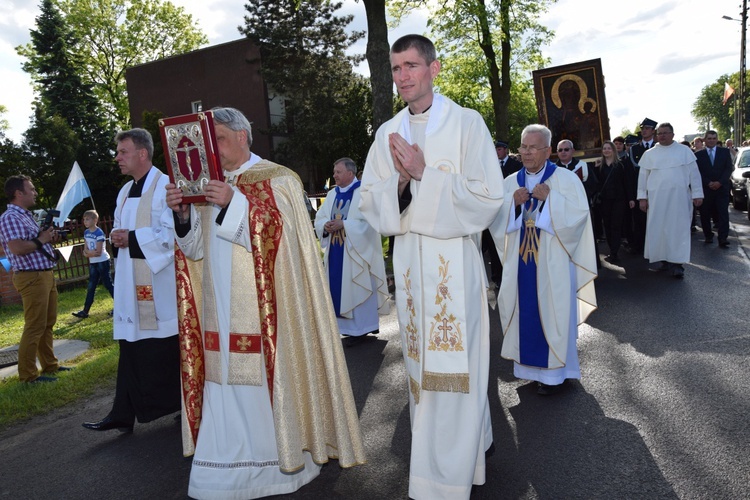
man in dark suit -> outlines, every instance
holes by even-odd
[[[495,146],[499,164],[504,178],[520,170],[523,166],[521,162],[515,158],[508,155],[509,151],[507,142],[501,140],[495,141]]]
[[[635,183],[633,187],[637,192],[637,181],[640,169],[639,162],[643,154],[654,145],[655,139],[655,130],[657,122],[649,118],[646,118],[640,123],[641,141],[631,146],[630,151],[630,159],[633,166]],[[631,211],[632,217],[632,241],[629,240],[630,250],[632,253],[643,254],[646,230],[646,213],[636,205]]]
[[[716,219],[718,230],[718,242],[720,247],[725,248],[729,247],[728,239],[729,227],[728,209],[730,193],[731,175],[734,168],[729,149],[717,146],[718,136],[716,131],[708,130],[704,136],[705,148],[695,153],[695,154],[702,181],[704,193],[704,200],[700,210],[701,221],[706,243],[709,244],[713,242],[713,234],[711,220],[713,215]]]
[[[489,230],[485,229],[482,234],[482,252],[488,255],[490,267],[490,278],[496,287],[496,291],[499,291],[500,285],[502,278],[502,265],[493,240]],[[508,154],[509,150],[508,143],[502,140],[498,140],[494,142],[498,159],[498,163],[504,178],[520,170],[524,166],[521,162]]]

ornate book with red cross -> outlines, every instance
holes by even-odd
[[[165,160],[171,182],[183,191],[183,203],[195,203],[206,202],[204,188],[210,179],[223,180],[217,146],[212,111],[206,111],[197,113],[160,119],[159,124]]]

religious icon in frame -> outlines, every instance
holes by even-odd
[[[197,203],[206,202],[204,190],[209,180],[213,179],[222,180],[221,172],[213,120],[213,115],[211,111],[206,111],[192,114],[160,119],[159,124],[165,160],[171,182],[182,190],[184,203]]]
[[[567,139],[572,141],[575,149],[586,157],[600,156],[602,143],[610,138],[609,123],[604,88],[604,81],[600,58],[586,61],[542,69],[532,72],[536,100],[540,123],[544,124],[552,131],[552,145],[553,151],[560,140]]]

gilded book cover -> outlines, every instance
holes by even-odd
[[[191,114],[161,119],[159,123],[165,159],[171,181],[182,190],[184,203],[198,203],[206,201],[204,189],[210,179],[223,180],[216,142],[212,111]]]

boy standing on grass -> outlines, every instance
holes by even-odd
[[[112,281],[110,275],[110,257],[105,248],[105,244],[106,238],[103,231],[97,226],[99,217],[95,210],[87,210],[83,216],[83,222],[86,229],[84,233],[84,243],[83,255],[89,259],[89,282],[84,307],[81,311],[71,313],[78,318],[88,318],[90,308],[93,303],[95,293],[100,280],[114,299],[114,290]]]

